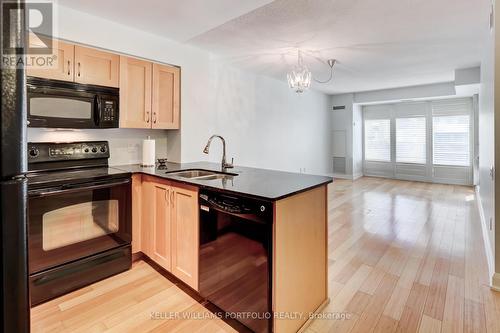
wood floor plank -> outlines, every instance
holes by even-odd
[[[448,278],[448,282],[444,312],[442,324],[442,333],[463,333],[464,305],[464,281],[462,278],[451,275]]]
[[[482,298],[484,306],[487,333],[496,333],[500,332],[500,293],[494,291],[489,287],[484,285],[482,288]]]
[[[483,304],[473,301],[474,300],[465,299],[464,314],[465,312],[464,319],[464,333],[482,333],[486,332],[486,324],[485,319],[486,321],[484,306]]]
[[[427,297],[426,302],[424,309],[424,314],[436,319],[442,320],[444,311],[446,296],[446,291],[448,283],[449,262],[448,259],[438,258],[436,261],[434,270],[430,285],[429,293]]]
[[[441,321],[433,318],[426,315],[423,315],[418,332],[421,333],[440,333],[441,329]]]

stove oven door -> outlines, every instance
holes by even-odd
[[[83,184],[67,185],[61,187],[42,190],[30,191],[28,208],[29,216],[28,228],[29,260],[30,274],[37,273],[48,269],[131,243],[131,183],[130,178],[123,178]]]

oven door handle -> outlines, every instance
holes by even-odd
[[[85,190],[93,190],[113,187],[127,184],[131,183],[131,179],[126,179],[121,181],[111,182],[100,182],[79,184],[62,186],[58,188],[37,192],[33,192],[28,195],[32,196],[41,196],[56,195],[70,193]]]

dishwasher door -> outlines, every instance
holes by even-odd
[[[200,193],[200,259],[199,263],[200,277],[200,294],[209,301],[225,311],[227,316],[237,320],[255,332],[271,332],[272,318],[271,296],[272,220],[272,203],[252,200],[218,194]]]

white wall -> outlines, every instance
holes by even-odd
[[[311,91],[301,94],[297,94],[290,90],[286,83],[270,78],[255,75],[214,62],[211,67],[208,91],[211,96],[211,111],[207,120],[201,121],[195,117],[188,120],[183,117],[182,139],[183,161],[200,161],[200,154],[210,134],[217,133],[226,138],[228,158],[235,157],[235,163],[241,165],[309,173],[322,174],[331,172],[330,154],[331,144],[331,113],[328,109],[330,99],[322,93]],[[209,159],[219,162],[221,157],[221,143],[213,141]]]
[[[332,153],[333,156],[339,157],[338,150],[343,144],[345,150],[346,166],[346,170],[345,174],[346,178],[352,179],[355,172],[353,156],[358,153],[354,146],[355,142],[353,137],[354,133],[353,120],[353,102],[354,94],[341,94],[339,95],[335,95],[331,97],[331,108],[334,107],[344,106],[344,109],[337,110],[333,110],[332,125],[332,130],[336,132],[337,134],[334,139],[333,145],[336,149]],[[345,137],[341,143],[334,141],[339,138],[341,133],[345,133]],[[343,175],[334,174],[339,177],[343,177]]]
[[[494,130],[494,54],[494,35],[485,30],[485,38],[484,51],[482,56],[481,71],[481,84],[479,98],[479,194],[485,221],[488,231],[488,241],[493,254],[495,241],[494,230],[489,230],[489,222],[490,218],[494,219],[495,214],[494,209],[494,183],[490,176],[490,169],[494,164],[494,139],[495,135]]]
[[[255,75],[220,63],[210,62],[209,84],[205,89],[209,95],[208,105],[194,113],[188,113],[182,108],[182,131],[169,131],[168,136],[169,153],[178,146],[177,142],[182,142],[181,158],[183,162],[191,162],[206,159],[220,163],[222,151],[220,142],[213,141],[208,158],[201,151],[211,134],[220,134],[226,139],[228,161],[234,156],[235,164],[263,168],[319,174],[331,173],[331,165],[329,155],[331,145],[330,120],[331,114],[328,110],[328,96],[311,90],[301,95],[292,92],[285,83],[271,78]]]
[[[181,92],[181,131],[161,131],[156,135],[167,141],[168,158],[172,161],[185,162],[208,160],[220,162],[219,145],[215,141],[209,157],[201,153],[209,135],[216,133],[225,136],[228,144],[228,157],[235,157],[235,164],[292,171],[304,170],[308,173],[322,174],[331,172],[330,154],[331,148],[331,114],[328,110],[328,97],[318,92],[310,91],[300,96],[294,93],[287,87],[286,82],[250,74],[214,61],[208,52],[151,34],[59,5],[57,15],[58,37],[64,39],[158,61],[178,65],[182,67]],[[152,131],[135,131],[111,136],[112,147],[119,147],[118,152],[113,148],[112,155],[124,154],[124,145],[133,144],[121,142],[124,137],[133,136],[132,141],[141,139]],[[89,131],[67,133],[68,140],[81,135],[88,137],[101,136]],[[116,158],[117,161],[137,159],[136,153],[128,153],[128,156]],[[39,131],[30,130],[30,139],[37,139],[43,137]]]
[[[362,106],[358,104],[353,104],[353,121],[352,119],[353,126],[353,178],[355,179],[361,177],[363,174],[363,121]]]
[[[366,103],[383,102],[385,103],[393,101],[397,101],[407,99],[417,99],[422,98],[426,99],[434,97],[451,96],[456,96],[455,83],[453,82],[449,82],[445,83],[441,83],[407,87],[361,92],[354,93],[354,103]]]

